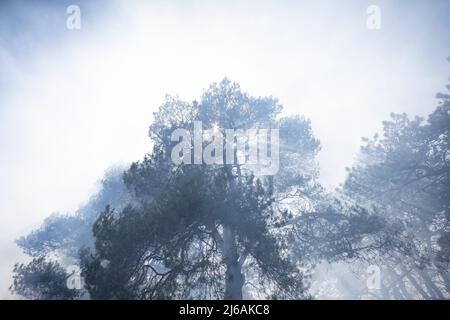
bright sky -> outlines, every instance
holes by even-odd
[[[272,95],[279,98],[287,114],[301,114],[311,119],[315,135],[321,140],[322,150],[320,154],[321,180],[326,186],[336,186],[344,180],[346,166],[351,166],[363,136],[372,136],[391,112],[425,115],[436,106],[435,93],[444,89],[450,70],[446,57],[450,55],[450,3],[444,0],[426,1],[387,0],[379,1],[263,1],[80,1],[73,0],[56,2],[4,1],[0,5],[0,297],[7,297],[12,265],[20,256],[12,241],[33,228],[52,212],[72,212],[93,193],[106,168],[114,163],[138,160],[151,148],[147,134],[152,114],[163,100],[165,93],[176,94],[188,101],[197,98],[210,83],[227,77],[240,83],[243,90],[257,96]],[[81,30],[66,29],[66,7],[75,3],[81,8]],[[366,8],[373,3],[381,8],[381,30],[368,30]]]

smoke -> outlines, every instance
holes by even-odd
[[[151,149],[147,133],[152,116],[166,93],[179,94],[183,100],[193,100],[213,81],[219,81],[225,76],[240,83],[243,89],[254,95],[272,95],[280,99],[287,113],[303,114],[311,119],[315,134],[321,141],[321,182],[333,187],[344,180],[346,166],[351,164],[363,136],[372,136],[390,112],[405,112],[424,115],[434,107],[434,95],[448,76],[445,59],[450,51],[449,44],[438,39],[449,39],[449,29],[438,21],[445,1],[434,4],[424,11],[425,1],[395,3],[381,0],[382,30],[370,31],[366,29],[366,2],[356,1],[346,3],[323,1],[311,3],[291,1],[245,2],[225,1],[216,3],[175,1],[141,2],[66,1],[35,4],[14,1],[3,3],[0,12],[0,172],[0,209],[2,216],[0,235],[0,297],[8,297],[12,265],[22,257],[12,241],[36,227],[51,212],[73,213],[96,189],[96,184],[111,163],[136,161]],[[75,3],[81,7],[81,30],[67,30],[66,25],[66,6]]]

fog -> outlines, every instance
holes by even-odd
[[[213,82],[227,77],[255,96],[274,96],[283,105],[285,114],[300,114],[310,119],[314,134],[322,144],[318,157],[321,183],[331,190],[344,182],[347,167],[352,165],[359,150],[362,137],[371,137],[382,129],[381,124],[393,112],[425,116],[436,107],[435,93],[444,88],[450,69],[446,59],[450,52],[450,29],[447,22],[450,5],[447,1],[434,1],[432,5],[425,1],[376,1],[381,10],[381,30],[368,30],[366,10],[374,1],[337,1],[215,1],[126,1],[61,1],[55,2],[7,1],[0,4],[0,256],[0,298],[9,298],[13,264],[26,258],[14,243],[17,238],[27,234],[53,212],[73,213],[98,190],[100,180],[111,165],[139,160],[151,149],[152,143],[147,134],[155,112],[167,94],[174,94],[189,102],[195,99]],[[81,30],[68,30],[66,7],[75,3],[81,7]]]

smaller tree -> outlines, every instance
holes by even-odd
[[[21,295],[26,298],[34,300],[69,300],[77,298],[79,295],[79,291],[75,289],[69,289],[67,285],[67,280],[70,276],[62,266],[58,262],[52,261],[48,261],[43,257],[35,258],[28,264],[15,264],[14,269],[13,283],[9,289],[13,293]]]

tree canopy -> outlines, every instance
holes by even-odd
[[[156,113],[148,131],[153,144],[152,149],[143,159],[123,168],[112,169],[105,175],[99,192],[74,215],[54,215],[47,219],[41,228],[18,240],[18,245],[33,258],[32,263],[16,265],[12,291],[31,299],[71,299],[86,295],[93,299],[239,299],[246,298],[289,299],[310,298],[311,277],[316,267],[324,262],[349,265],[354,269],[379,266],[383,273],[380,291],[362,289],[356,297],[444,299],[449,297],[450,287],[449,263],[450,259],[449,215],[450,209],[450,139],[450,94],[438,94],[440,104],[425,120],[418,117],[411,119],[405,114],[392,114],[390,120],[384,122],[382,134],[365,140],[358,159],[349,170],[345,183],[334,191],[326,190],[318,183],[319,171],[316,157],[321,148],[319,140],[314,137],[310,121],[300,115],[284,117],[281,104],[274,97],[254,97],[242,91],[238,84],[225,79],[211,85],[198,100],[189,103],[169,95]],[[277,171],[262,175],[257,166],[246,161],[252,157],[252,143],[257,153],[278,153]],[[68,274],[62,265],[68,259],[79,265],[84,281],[83,290],[71,290],[64,286]],[[272,143],[268,150],[247,135],[247,146],[238,153],[239,133],[266,133],[276,129],[277,134],[266,141]],[[200,123],[200,146],[191,139],[181,141],[172,137],[179,128],[194,133]],[[204,161],[205,153],[213,158],[212,164]],[[216,144],[216,137],[224,138],[224,143]],[[180,161],[172,160],[175,149]],[[231,158],[228,147],[237,152]],[[203,158],[198,162],[199,149]]]

